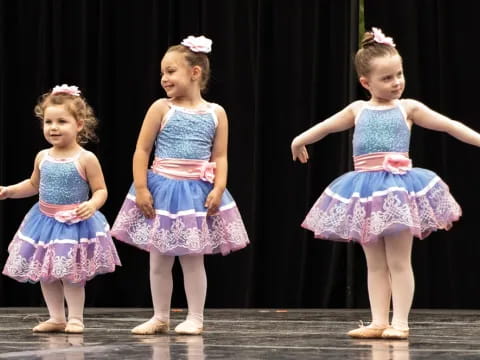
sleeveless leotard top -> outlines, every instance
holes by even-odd
[[[79,164],[78,160],[81,154],[84,150],[83,149],[73,157],[64,159],[56,159],[50,156],[48,152],[41,161],[40,166],[40,174],[39,199],[45,203],[62,205],[79,203],[88,200],[90,189],[88,184]]]
[[[212,146],[218,121],[215,112],[216,104],[211,103],[207,103],[198,109],[189,109],[177,106],[169,103],[170,109],[163,120],[162,127],[156,138],[155,145],[155,157],[163,159],[190,159],[209,160],[211,155]]]
[[[374,107],[367,105],[361,109],[356,119],[353,140],[353,155],[357,156],[371,153],[382,152],[393,152],[408,153],[410,141],[410,130],[406,121],[406,114],[399,103],[392,107]]]

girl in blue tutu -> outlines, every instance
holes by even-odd
[[[9,254],[3,274],[21,282],[40,282],[42,292],[48,309],[50,318],[34,327],[33,332],[55,332],[82,333],[84,329],[83,318],[86,281],[99,274],[113,272],[120,262],[109,231],[109,226],[104,216],[98,210],[107,199],[107,190],[100,165],[96,156],[79,145],[96,139],[94,131],[97,121],[92,110],[76,86],[61,85],[41,96],[35,108],[35,114],[41,119],[44,137],[53,146],[39,152],[35,158],[33,172],[30,178],[11,186],[0,187],[0,199],[29,197],[39,193],[39,202],[35,204],[27,214],[9,246]],[[68,316],[66,319],[64,303],[66,299],[68,310]]]
[[[183,271],[184,284],[188,305],[187,319],[176,326],[175,331],[181,334],[200,334],[203,330],[203,313],[206,295],[207,282],[204,264],[204,254],[220,253],[224,255],[243,248],[250,242],[235,202],[226,188],[227,174],[227,115],[221,106],[204,100],[201,93],[206,87],[210,71],[208,54],[211,50],[212,41],[202,36],[198,37],[188,36],[181,44],[169,47],[161,62],[161,84],[167,96],[154,102],[147,111],[138,139],[133,159],[133,183],[112,228],[112,234],[115,238],[150,252],[150,278],[154,315],[150,320],[132,329],[133,334],[148,334],[163,333],[169,330],[170,310],[172,290],[172,266],[177,255]],[[148,170],[149,158],[154,145],[154,161]]]
[[[370,94],[370,101],[355,101],[339,112],[296,137],[291,144],[293,159],[308,162],[308,154],[305,146],[313,143],[332,133],[355,127],[353,136],[354,170],[334,180],[321,195],[304,220],[303,227],[314,232],[314,237],[342,241],[355,241],[361,244],[366,257],[368,269],[368,288],[372,319],[371,325],[350,331],[348,335],[355,338],[390,338],[405,339],[409,336],[408,317],[414,295],[414,279],[411,264],[411,253],[413,236],[422,239],[438,229],[449,229],[461,214],[461,209],[450,193],[447,185],[432,171],[413,167],[408,155],[411,127],[415,124],[429,129],[446,132],[464,142],[480,147],[480,134],[460,123],[435,112],[416,100],[401,98],[405,84],[401,58],[392,39],[384,35],[380,29],[374,28],[365,34],[355,58],[355,64],[360,83]],[[393,319],[389,323],[389,312],[391,299],[393,303]]]

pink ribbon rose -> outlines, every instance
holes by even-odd
[[[391,154],[385,156],[383,164],[383,168],[388,171],[394,174],[404,174],[408,172],[412,168],[412,164],[411,159],[403,155],[399,154]]]

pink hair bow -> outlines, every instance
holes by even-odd
[[[205,162],[201,165],[200,170],[200,179],[212,183],[214,182],[215,174],[216,163],[214,162]]]
[[[378,43],[388,45],[394,47],[396,46],[392,38],[390,37],[386,37],[382,30],[378,28],[372,27],[372,32],[374,36],[374,41]]]
[[[210,53],[211,51],[212,40],[209,39],[202,35],[202,36],[197,37],[191,36],[189,36],[182,41],[181,44],[189,48],[192,52]]]
[[[53,94],[63,93],[66,94],[74,96],[80,96],[81,92],[78,88],[77,86],[68,86],[67,84],[63,84],[60,86],[58,85],[53,88],[52,93]]]
[[[57,211],[54,216],[55,219],[60,222],[68,224],[73,224],[78,222],[82,220],[81,218],[76,215],[76,211],[77,210],[73,209],[71,210],[67,210]]]
[[[412,164],[411,159],[401,154],[391,154],[384,157],[383,167],[385,170],[394,174],[404,174],[408,172],[412,168]]]

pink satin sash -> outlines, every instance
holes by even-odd
[[[39,208],[41,212],[47,216],[54,218],[58,221],[64,223],[72,224],[83,220],[76,215],[76,209],[80,204],[69,204],[63,205],[53,204],[49,204],[39,200]]]
[[[377,153],[372,153],[358,156],[354,156],[354,165],[355,171],[387,171],[396,174],[404,174],[412,168],[412,162],[407,153],[391,152],[379,152]]]
[[[216,163],[203,160],[177,159],[165,159],[155,158],[151,168],[153,172],[166,177],[175,179],[186,180],[202,180],[214,183]]]

